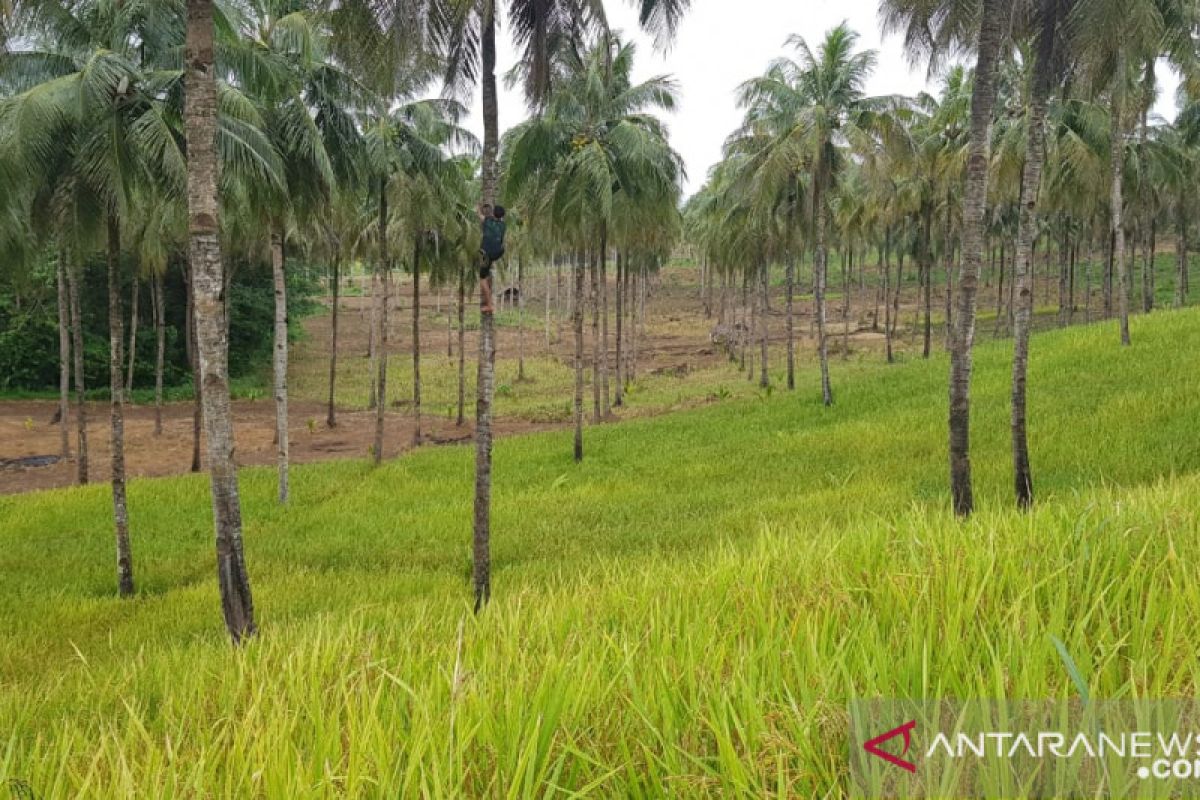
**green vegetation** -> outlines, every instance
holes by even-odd
[[[33,271],[22,275],[0,274],[0,397],[57,396],[58,352],[54,265],[39,263]],[[270,288],[271,274],[254,264],[237,264],[231,280],[230,326],[230,370],[242,386],[270,366],[271,341],[261,333],[270,327],[274,311]],[[80,270],[81,307],[83,311],[84,370],[90,398],[108,398],[108,320],[102,264],[90,264]],[[178,270],[163,280],[166,300],[164,380],[167,400],[191,399],[192,380],[186,352],[185,330],[186,286]],[[153,403],[156,343],[150,292],[143,283],[134,377],[137,388],[130,399],[139,403]],[[318,271],[308,264],[296,263],[288,274],[288,307],[291,337],[299,337],[303,318],[317,310]],[[133,278],[123,282],[120,292],[125,299],[131,295]]]
[[[1030,407],[1040,502],[1028,515],[1012,511],[1008,446],[1009,343],[984,341],[978,351],[972,442],[979,509],[968,523],[951,518],[944,492],[945,359],[845,367],[839,405],[820,407],[814,368],[799,371],[801,392],[719,402],[697,411],[591,429],[588,461],[572,464],[567,431],[497,442],[492,548],[497,596],[478,619],[470,615],[470,449],[428,449],[372,469],[360,461],[294,468],[292,504],[276,505],[272,470],[244,471],[246,543],[263,635],[234,650],[211,610],[219,602],[211,571],[211,512],[203,477],[134,482],[129,488],[140,584],[138,598],[121,602],[112,591],[108,496],[101,486],[0,498],[0,625],[8,636],[0,664],[0,779],[23,779],[40,796],[318,797],[503,796],[806,796],[845,791],[844,700],[853,695],[1035,697],[1076,691],[1049,636],[1062,640],[1095,696],[1191,696],[1200,668],[1192,641],[1200,602],[1191,567],[1200,556],[1199,313],[1191,310],[1135,317],[1132,348],[1112,348],[1112,323],[1046,333],[1033,340]]]

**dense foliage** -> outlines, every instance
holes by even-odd
[[[0,280],[0,392],[51,392],[57,388],[59,352],[54,264],[41,263],[21,277],[20,284]],[[234,377],[255,376],[269,365],[272,342],[268,333],[274,313],[270,273],[257,265],[235,264],[230,293],[230,371]],[[80,288],[83,319],[85,377],[93,395],[106,396],[109,353],[107,308],[104,298],[107,290],[102,264],[91,263],[83,268]],[[164,384],[186,394],[191,392],[191,371],[187,355],[185,322],[186,286],[179,270],[170,270],[164,281],[166,299]],[[320,289],[316,268],[297,261],[288,273],[288,307],[291,338],[301,335],[300,320],[318,307],[315,298]],[[143,283],[139,311],[140,321],[134,365],[134,385],[141,387],[154,385],[156,346],[148,289]],[[132,290],[128,279],[120,289],[126,298]]]

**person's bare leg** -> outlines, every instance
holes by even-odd
[[[491,285],[491,278],[490,276],[481,280],[480,284],[481,288],[481,301],[482,299],[481,309],[484,313],[494,313],[492,290]]]

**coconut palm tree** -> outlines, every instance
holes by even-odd
[[[825,406],[834,403],[829,373],[825,296],[827,284],[831,197],[846,160],[843,148],[873,148],[881,135],[895,127],[888,118],[898,105],[897,98],[867,97],[862,90],[875,65],[875,51],[856,51],[858,36],[844,23],[829,31],[815,51],[803,37],[791,36],[785,43],[796,51],[797,59],[781,58],[773,62],[765,75],[747,82],[740,89],[740,102],[747,110],[745,129],[761,126],[774,141],[758,156],[764,168],[776,170],[775,184],[781,184],[803,166],[810,174],[810,203],[815,220],[813,238],[815,254],[814,277],[822,398]]]
[[[1041,0],[1037,9],[1036,33],[1033,45],[1032,77],[1025,123],[1025,155],[1021,186],[1020,216],[1013,273],[1015,294],[1014,323],[1014,351],[1012,388],[1011,427],[1015,490],[1018,506],[1025,509],[1033,503],[1033,489],[1027,438],[1026,409],[1028,357],[1033,307],[1033,275],[1032,248],[1037,226],[1037,209],[1045,157],[1045,126],[1048,101],[1058,83],[1064,60],[1061,25],[1069,12],[1068,0]]]
[[[497,25],[500,6],[495,0],[444,0],[436,32],[445,52],[447,85],[460,92],[480,83],[484,126],[481,168],[481,204],[494,205],[497,198],[499,141],[497,87],[495,74]],[[553,94],[554,54],[578,45],[588,33],[607,26],[602,0],[510,0],[506,6],[516,45],[523,51],[524,84],[527,97],[533,105],[542,105]],[[476,433],[476,467],[473,546],[475,607],[480,609],[490,597],[491,412],[494,383],[494,321],[491,314],[484,313],[481,320]],[[672,38],[691,0],[636,0],[641,27],[654,33],[662,44]]]
[[[70,190],[76,218],[86,215],[103,234],[107,263],[110,354],[111,485],[120,595],[129,597],[134,591],[124,456],[124,329],[121,290],[126,257],[122,247],[122,231],[132,217],[137,183],[157,181],[177,186],[182,173],[180,156],[161,101],[143,67],[147,56],[166,46],[158,29],[144,25],[145,5],[113,6],[101,2],[64,6],[48,3],[36,6],[25,21],[22,46],[5,55],[4,82],[17,92],[0,107],[0,125],[15,142],[30,180],[50,197],[63,188]]]
[[[570,231],[577,247],[589,249],[598,261],[607,249],[618,202],[649,208],[665,202],[673,207],[678,197],[683,161],[670,147],[664,126],[650,111],[673,108],[677,91],[673,80],[660,76],[636,85],[631,79],[636,47],[613,38],[603,37],[582,55],[566,54],[561,59],[561,77],[556,91],[541,114],[513,129],[505,143],[506,193],[516,197],[526,196],[533,187],[546,191],[550,219],[559,230]],[[576,342],[577,355],[582,344],[581,291],[576,293]],[[576,426],[577,437],[576,460],[582,459],[582,417],[577,403]],[[582,358],[576,358],[576,387],[581,386]],[[608,357],[598,349],[593,354],[594,368]],[[600,387],[603,372],[597,370],[593,386]],[[599,286],[600,269],[593,272],[593,287]],[[600,336],[593,339],[599,349]]]
[[[963,49],[973,50],[976,57],[972,94],[966,183],[963,198],[962,231],[962,256],[959,269],[951,345],[949,432],[949,459],[953,508],[959,516],[969,515],[974,507],[970,457],[970,387],[976,316],[976,294],[984,255],[990,131],[996,94],[995,81],[997,63],[1010,25],[1012,6],[1011,0],[983,0],[977,3],[946,3],[923,0],[884,0],[880,9],[885,31],[902,33],[907,51],[914,60],[928,59],[931,70],[946,54]]]
[[[1068,20],[1072,33],[1073,47],[1081,62],[1081,72],[1089,83],[1094,96],[1107,95],[1110,131],[1109,153],[1110,205],[1110,228],[1113,239],[1113,261],[1117,279],[1120,342],[1125,346],[1130,345],[1129,316],[1131,285],[1126,258],[1125,226],[1123,220],[1125,202],[1124,177],[1128,145],[1135,124],[1144,117],[1145,96],[1139,99],[1138,95],[1153,87],[1153,62],[1163,56],[1189,75],[1195,74],[1197,59],[1193,39],[1195,24],[1195,5],[1183,0],[1137,0],[1119,3],[1114,0],[1088,0],[1074,3]],[[1149,86],[1141,85],[1147,77]]]

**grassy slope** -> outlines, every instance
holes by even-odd
[[[1200,600],[1191,566],[1200,555],[1200,360],[1200,312],[1134,318],[1134,348],[1119,350],[1112,325],[1056,332],[1034,339],[1031,443],[1040,504],[1031,516],[1008,512],[1007,344],[986,342],[979,350],[974,449],[981,513],[963,528],[944,513],[945,360],[894,367],[834,364],[838,406],[822,409],[807,371],[799,394],[717,403],[698,411],[590,430],[585,464],[571,464],[568,432],[497,442],[494,543],[496,601],[480,621],[467,615],[471,454],[467,448],[426,450],[374,471],[358,462],[295,469],[291,508],[273,506],[271,470],[244,472],[247,550],[264,635],[242,652],[231,652],[220,632],[206,482],[198,477],[136,482],[130,498],[140,597],[123,603],[114,597],[107,486],[0,498],[0,778],[23,778],[42,796],[223,796],[521,796],[568,788],[608,796],[812,794],[844,786],[844,702],[851,694],[932,694],[1035,697],[1072,691],[1049,635],[1063,639],[1096,696],[1193,694],[1200,665],[1190,639],[1200,620]]]

